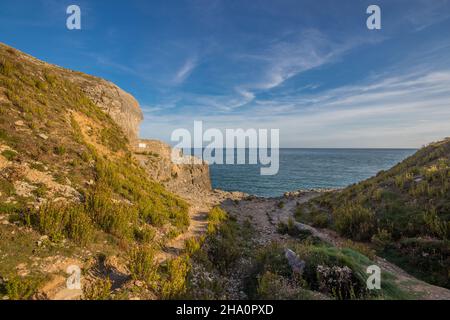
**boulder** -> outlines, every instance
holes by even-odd
[[[288,261],[289,264],[292,269],[293,272],[300,275],[303,274],[303,273],[306,263],[297,256],[295,252],[289,249],[286,249],[285,252],[285,256]]]

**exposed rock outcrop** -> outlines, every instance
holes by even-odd
[[[154,140],[139,140],[139,127],[143,119],[143,114],[138,102],[133,96],[107,80],[67,69],[41,61],[31,56],[4,45],[0,43],[0,46],[14,52],[16,60],[25,64],[31,64],[58,74],[77,86],[98,106],[108,114],[121,128],[126,135],[139,160],[153,179],[164,184],[170,189],[178,193],[190,194],[196,191],[211,191],[211,185],[208,165],[201,162],[197,164],[190,163],[186,164],[174,164],[171,160],[172,147],[162,142]],[[43,134],[39,136],[46,141],[49,137]],[[140,149],[139,145],[146,145]]]
[[[306,265],[305,261],[299,259],[295,252],[290,249],[286,249],[285,252],[285,256],[288,261],[289,264],[292,269],[293,272],[298,274],[301,275],[303,274],[304,269]]]
[[[96,104],[109,114],[114,121],[119,125],[127,136],[131,143],[135,143],[139,137],[139,128],[140,124],[143,119],[143,115],[138,102],[134,97],[112,83],[106,80],[90,77],[75,75],[73,79],[77,82],[88,97]]]
[[[168,145],[158,140],[139,140],[134,149],[136,156],[142,165],[153,179],[163,183],[168,189],[179,194],[182,193],[194,193],[197,191],[211,191],[211,186],[209,168],[206,163],[201,163],[195,164],[194,161],[187,161],[187,164],[175,164],[171,157],[173,149]]]
[[[42,69],[57,71],[58,75],[65,77],[69,81],[77,84],[91,100],[109,114],[114,121],[119,125],[132,143],[138,139],[139,135],[139,128],[140,124],[143,119],[143,115],[138,102],[134,97],[111,82],[103,79],[50,64],[1,43],[0,44],[0,49],[7,50],[14,52],[17,61],[38,66]]]

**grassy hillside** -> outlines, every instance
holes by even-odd
[[[359,241],[370,242],[380,253],[422,279],[449,288],[450,282],[450,138],[440,142],[433,143],[421,149],[415,154],[389,170],[380,172],[377,176],[349,187],[339,192],[328,193],[304,205],[299,206],[297,210],[297,219],[311,223],[316,226],[333,228],[343,236]]]
[[[119,126],[81,90],[77,83],[70,80],[70,71],[40,62],[4,45],[0,45],[0,220],[0,296],[2,290],[15,297],[28,298],[38,285],[26,285],[25,279],[44,279],[49,277],[40,261],[53,256],[76,257],[82,260],[91,255],[101,255],[116,254],[128,260],[128,251],[136,247],[153,247],[182,232],[189,225],[188,206],[184,201],[167,191],[159,184],[151,179],[133,158],[127,137]],[[18,274],[27,275],[20,281],[14,280]],[[21,282],[25,287],[11,285]],[[48,245],[42,245],[44,239]]]
[[[309,233],[296,230],[296,234],[275,236],[274,241],[262,242],[264,236],[251,219],[242,219],[216,208],[210,215],[208,233],[201,243],[192,250],[192,267],[188,275],[187,288],[184,298],[195,299],[244,299],[261,300],[274,299],[278,300],[379,299],[405,299],[420,298],[420,296],[409,292],[397,284],[396,277],[388,272],[383,271],[381,290],[370,291],[366,289],[367,272],[366,267],[373,264],[368,250],[363,254],[360,246],[350,245],[351,241],[341,248],[334,247]],[[294,271],[285,255],[288,248],[304,263],[304,270],[300,273]]]

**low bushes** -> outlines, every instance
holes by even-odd
[[[16,159],[18,155],[17,152],[10,150],[5,150],[0,154],[4,157],[9,161],[12,161]]]
[[[305,267],[302,274],[294,274],[285,256],[284,248],[277,244],[272,244],[260,250],[255,258],[252,271],[246,287],[249,297],[255,299],[271,297],[279,299],[290,298],[294,299],[298,298],[307,299],[309,295],[309,290],[317,291],[336,299],[354,299],[366,297],[367,293],[365,289],[366,274],[362,263],[353,256],[359,257],[364,263],[369,263],[368,259],[348,249],[342,250],[321,245],[304,244],[295,246],[295,251],[300,260],[305,261]]]
[[[134,163],[132,159],[123,159],[112,162],[104,158],[96,157],[97,184],[101,185],[107,190],[114,193],[135,204],[140,218],[156,227],[160,227],[169,222],[180,231],[186,230],[189,224],[188,206],[186,202],[165,190],[162,186],[155,182],[150,180],[148,176],[143,169]]]
[[[89,285],[83,287],[83,299],[88,300],[109,300],[111,297],[111,290],[112,284],[110,278],[105,278],[107,279],[99,279]]]
[[[209,259],[220,272],[225,273],[236,263],[242,252],[242,248],[239,247],[238,242],[238,233],[239,228],[235,221],[229,221],[225,224],[223,224],[218,227],[216,225],[214,236],[209,237],[208,242],[207,252]]]
[[[367,244],[359,242],[355,242],[351,240],[346,240],[342,245],[342,247],[349,248],[355,251],[360,253],[365,256],[371,259],[375,259],[376,257],[376,252],[370,247]]]
[[[409,246],[411,252],[402,244],[402,250],[398,250],[398,244],[411,239],[423,239],[430,238],[444,242],[448,242],[450,231],[450,139],[446,138],[442,141],[431,144],[419,150],[413,155],[387,171],[382,171],[372,178],[350,186],[340,191],[326,193],[305,204],[301,204],[298,212],[301,219],[311,223],[312,219],[309,215],[312,209],[316,208],[329,214],[331,226],[343,236],[359,241],[371,241],[382,255],[396,256],[402,262],[402,267],[411,270],[417,270],[416,274],[436,284],[447,283],[441,276],[429,277],[430,271],[432,275],[442,272],[429,269],[434,268],[441,270],[440,263],[433,262],[429,265],[423,261],[419,261],[420,251],[414,251],[413,247],[422,248],[422,244],[415,246]],[[439,245],[431,257],[440,256],[445,250]],[[397,251],[406,256],[398,257]],[[423,251],[425,255],[431,253]]]
[[[449,238],[450,232],[450,221],[446,221],[440,218],[435,208],[430,208],[424,215],[424,222],[427,227],[428,228],[431,235],[445,240]]]
[[[139,217],[137,209],[134,206],[122,203],[113,202],[111,192],[105,187],[100,184],[96,186],[92,192],[88,193],[85,204],[85,208],[91,218],[101,230],[114,235],[121,239],[133,239],[134,235],[134,227],[139,226]]]
[[[395,263],[413,275],[426,281],[443,287],[450,288],[450,276],[449,272],[450,258],[450,242],[447,240],[438,240],[414,238],[407,238],[395,243],[392,243],[386,246],[383,253],[389,260]]]
[[[280,221],[277,227],[277,231],[281,234],[287,234],[293,237],[300,239],[305,239],[313,235],[312,234],[309,230],[302,230],[296,226],[294,220],[290,217],[287,223],[281,222]]]
[[[185,241],[185,251],[188,256],[190,256],[194,254],[200,250],[201,248],[201,239],[200,241],[193,237],[194,238],[190,238]]]
[[[8,77],[12,76],[15,70],[15,68],[14,64],[9,61],[5,59],[0,61],[0,74],[1,74]]]
[[[179,258],[172,259],[167,262],[165,275],[166,273],[166,278],[162,280],[161,288],[161,292],[162,298],[167,299],[173,299],[178,297],[186,292],[187,284],[187,276],[189,272],[190,268],[190,261],[188,257],[184,256],[177,257]]]
[[[376,222],[375,217],[372,211],[359,205],[350,204],[350,205],[340,208],[334,213],[335,219],[335,225],[337,230],[341,235],[352,239],[358,241],[367,241],[371,239],[376,229]]]
[[[295,281],[287,279],[287,278],[271,272],[267,270],[258,280],[258,284],[255,297],[256,299],[267,300],[307,300],[312,299],[312,295],[309,291],[305,289],[299,288],[297,283]]]
[[[215,207],[209,212],[208,217],[208,233],[211,234],[215,232],[217,228],[222,222],[226,220],[228,216],[227,216],[226,212],[219,207]]]
[[[94,230],[92,226],[92,221],[85,211],[85,208],[81,205],[74,204],[67,206],[63,204],[54,204],[50,203],[42,206],[36,211],[27,210],[21,218],[27,225],[36,229],[41,233],[47,235],[53,241],[60,241],[66,238],[68,238],[82,245],[87,244],[92,238]]]
[[[0,281],[0,293],[6,295],[11,300],[27,300],[31,299],[36,292],[41,281],[42,280],[29,276],[25,277],[15,276]]]
[[[146,246],[140,246],[131,249],[128,255],[128,267],[130,271],[131,275],[134,280],[139,280],[144,282],[151,287],[153,287],[157,284],[155,282],[160,278],[157,271],[158,267],[155,261],[155,251],[152,247]]]

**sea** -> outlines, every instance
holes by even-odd
[[[376,175],[379,171],[389,169],[417,151],[413,149],[290,149],[279,149],[279,170],[276,175],[268,176],[260,175],[261,164],[210,164],[210,172],[213,188],[229,191],[239,191],[262,197],[278,197],[287,192],[303,189],[317,189],[342,188]],[[247,149],[245,153],[257,152],[256,148],[252,150]],[[224,158],[226,155],[226,150],[224,150]]]

